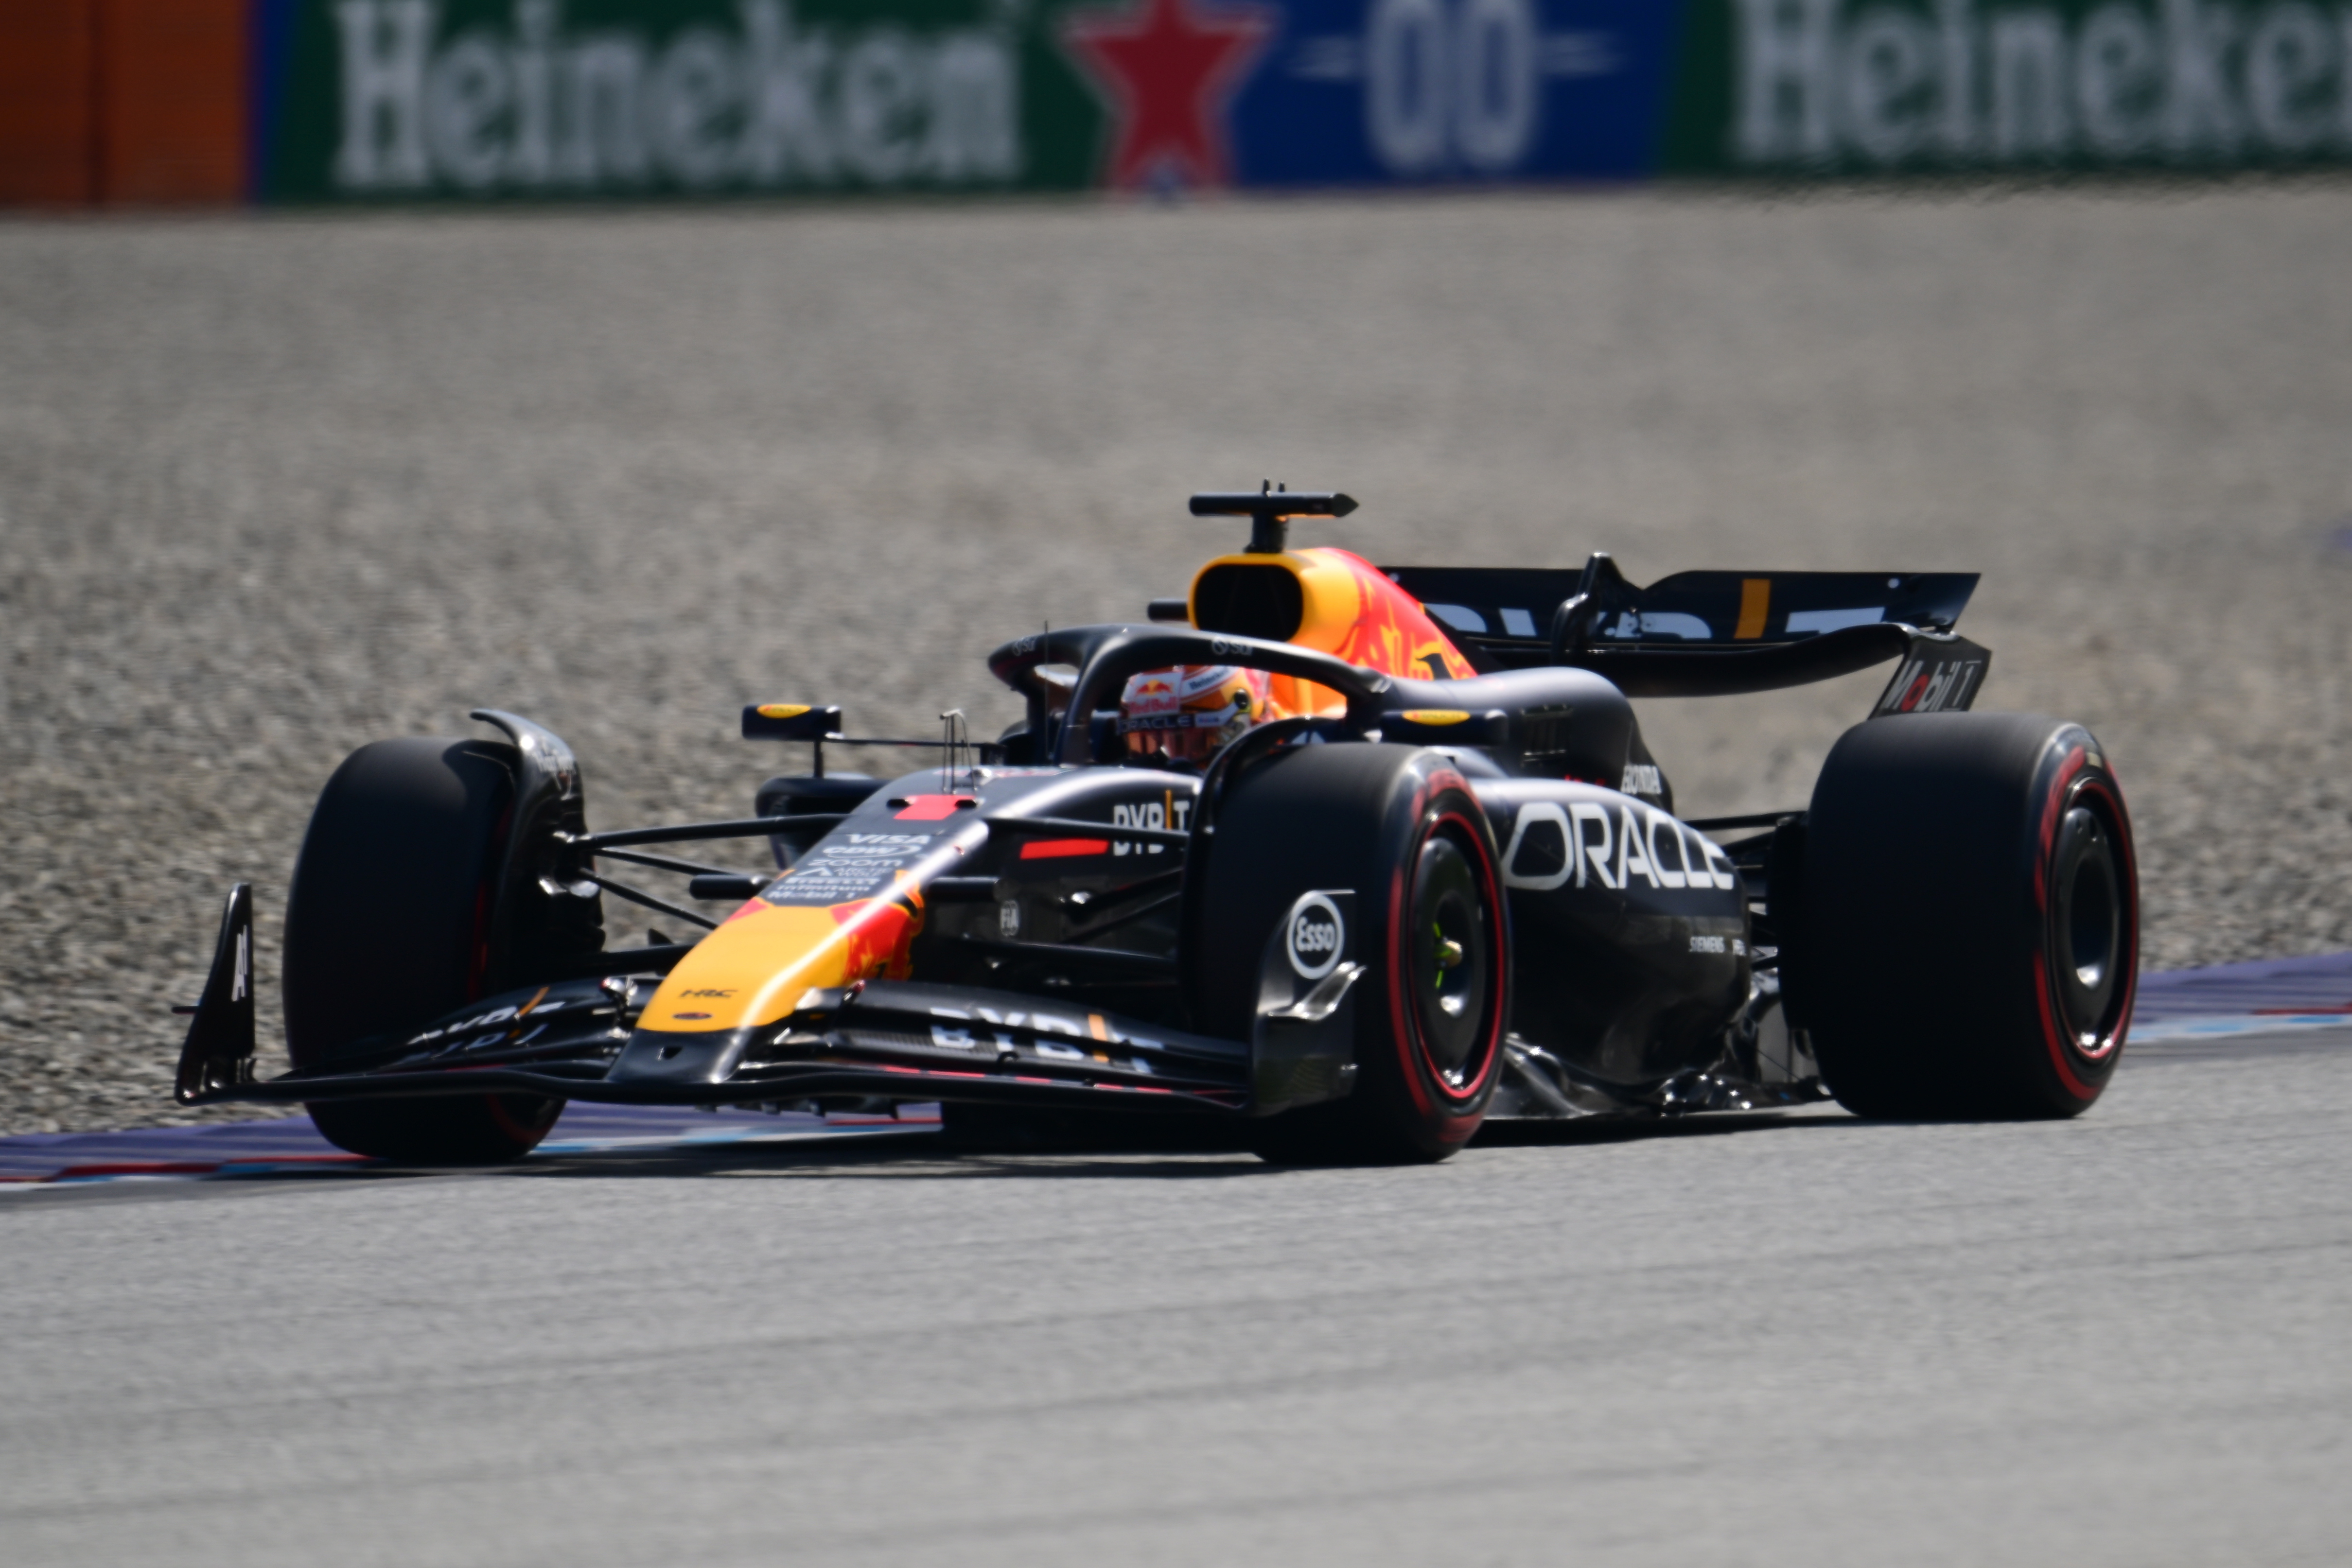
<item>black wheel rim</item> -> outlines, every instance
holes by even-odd
[[[1408,980],[1417,1032],[1430,1068],[1444,1085],[1455,1092],[1465,1090],[1484,1065],[1480,1048],[1488,1031],[1492,940],[1476,870],[1465,850],[1447,833],[1426,839],[1415,858],[1408,906],[1410,942]]]
[[[2129,956],[2125,952],[2126,928],[2114,831],[2093,804],[2075,803],[2067,810],[2058,824],[2052,862],[2050,923],[2051,968],[2058,1009],[2070,1038],[2079,1050],[2095,1053],[2115,1028]]]

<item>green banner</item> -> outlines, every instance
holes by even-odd
[[[1072,189],[1094,183],[1105,117],[1097,95],[1080,78],[1025,0],[264,0],[257,181],[263,200],[341,202]]]
[[[1661,172],[1793,174],[1990,170],[2291,166],[2352,159],[2352,5],[2298,0],[1690,0]]]
[[[1996,170],[2287,167],[2352,161],[2352,0],[257,0],[257,189],[264,201],[527,200],[1074,190],[1110,185],[1280,185],[1675,174],[1861,175]]]

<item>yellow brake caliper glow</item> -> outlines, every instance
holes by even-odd
[[[1437,972],[1433,977],[1433,988],[1443,990],[1446,972],[1459,966],[1464,961],[1465,952],[1461,942],[1444,936],[1441,926],[1433,922],[1433,936],[1435,946],[1434,955]]]

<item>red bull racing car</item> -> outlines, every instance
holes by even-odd
[[[1636,588],[1601,553],[1580,570],[1377,566],[1341,549],[1289,548],[1287,520],[1351,512],[1346,496],[1265,490],[1193,497],[1195,516],[1248,517],[1252,538],[1140,621],[1020,636],[989,656],[1027,716],[995,741],[971,743],[952,714],[920,768],[894,779],[824,769],[824,747],[856,745],[834,706],[763,703],[743,710],[745,737],[810,746],[810,771],[769,779],[740,820],[593,829],[579,766],[562,740],[522,716],[477,711],[503,738],[395,738],[359,749],[329,779],[302,843],[287,912],[282,992],[291,1072],[256,1076],[250,892],[234,888],[178,1069],[182,1102],[299,1102],[340,1146],[403,1162],[492,1162],[528,1153],[568,1101],[827,1109],[940,1103],[955,1116],[1159,1114],[1218,1118],[1271,1160],[1427,1161],[1459,1150],[1489,1117],[1649,1116],[1834,1098],[1866,1117],[2072,1116],[2098,1097],[2123,1050],[2137,971],[2137,898],[2129,817],[2102,746],[2079,724],[1971,710],[1990,656],[1952,630],[1978,579],[1957,573],[1696,571]],[[1750,817],[1685,820],[1640,730],[1634,701],[1757,692],[1894,664],[1871,714],[1837,742],[1805,806]],[[608,946],[605,898],[645,905],[699,937]],[[771,865],[752,873],[690,857],[698,845],[764,841]]]

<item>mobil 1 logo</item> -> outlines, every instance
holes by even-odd
[[[1871,716],[1896,714],[1967,710],[1982,679],[1987,661],[1981,658],[1912,658],[1903,665],[1883,693]]]
[[[1346,921],[1332,897],[1318,892],[1303,894],[1292,906],[1286,932],[1286,946],[1289,966],[1301,979],[1317,982],[1331,973],[1339,962],[1347,946]]]

